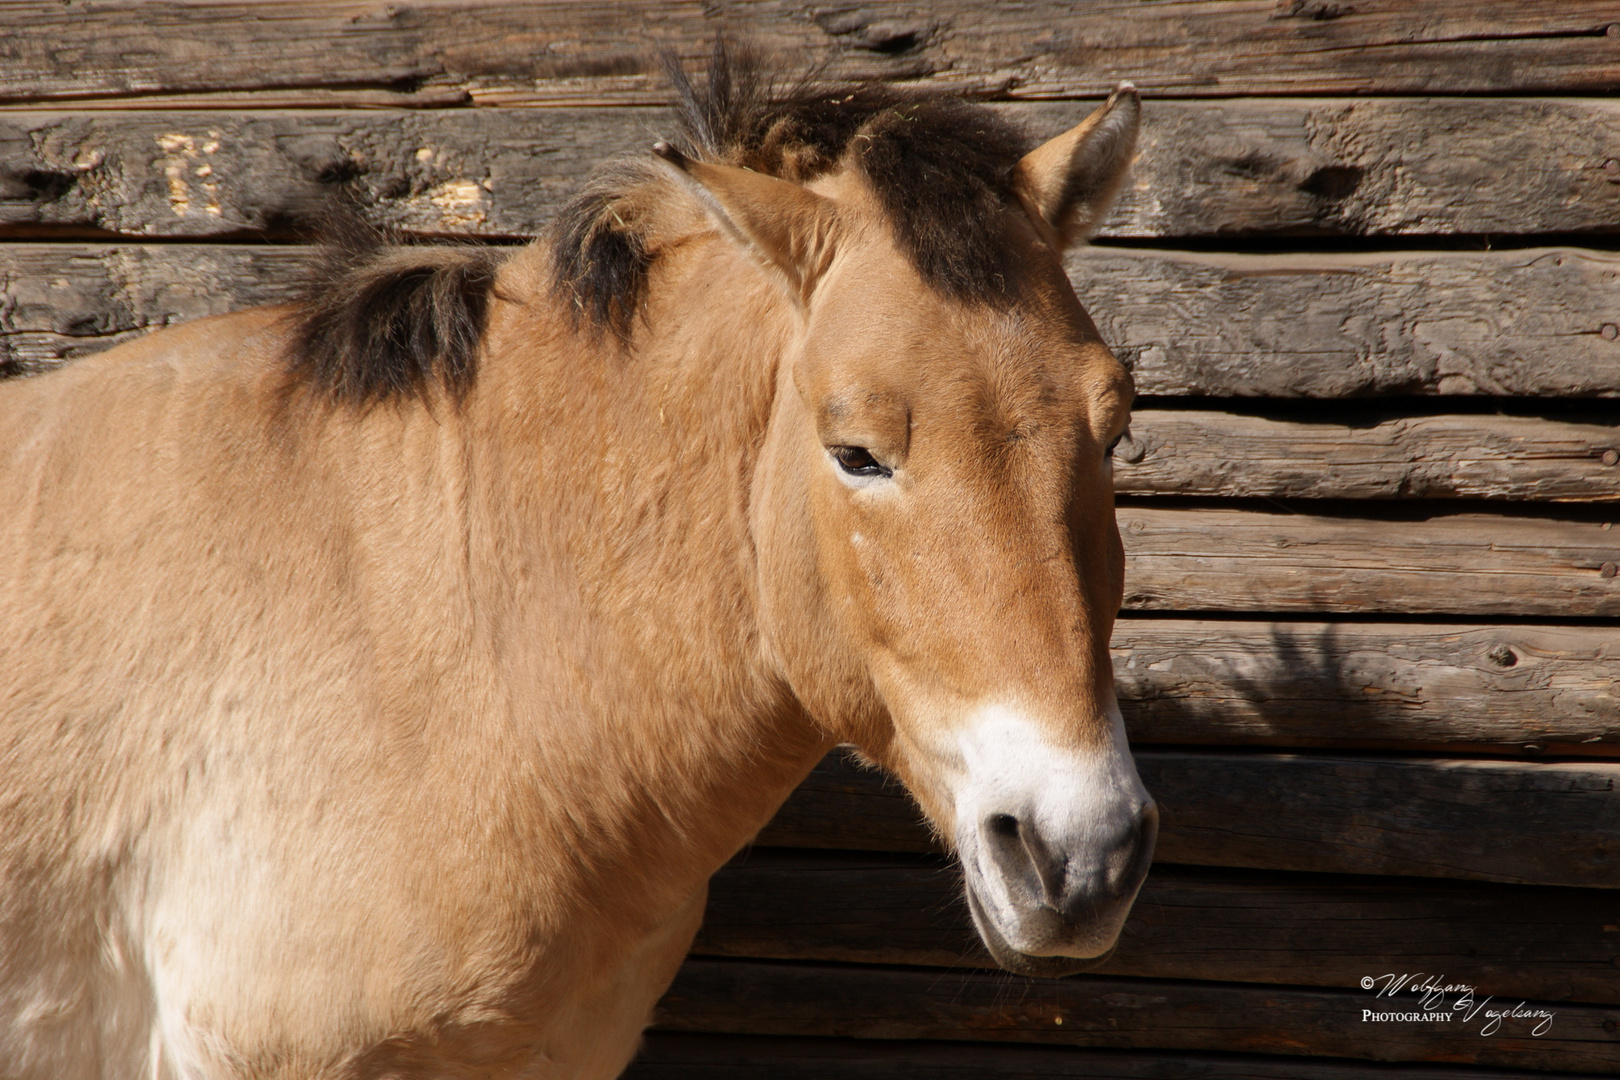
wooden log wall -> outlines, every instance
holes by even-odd
[[[290,2],[262,4],[0,3],[0,371],[42,370],[173,322],[285,297],[308,253],[301,241],[328,193],[346,186],[400,229],[511,241],[532,235],[597,160],[647,143],[665,124],[659,49],[697,66],[718,30],[839,76],[893,79],[985,93],[1038,136],[1062,131],[1118,79],[1133,79],[1146,97],[1142,156],[1119,208],[1069,267],[1076,289],[1143,394],[1116,470],[1129,588],[1114,644],[1118,686],[1145,780],[1164,810],[1160,853],[1116,954],[1095,974],[1046,982],[993,973],[959,899],[959,877],[899,789],[837,754],[822,765],[757,842],[714,880],[707,921],[630,1074],[642,1080],[706,1077],[1354,1077],[1449,1080],[1620,1072],[1620,529],[1620,38],[1613,0],[1269,0],[867,4],[785,0],[379,4]],[[1364,1011],[1416,1006],[1363,987],[1386,974],[1442,977],[1513,1015],[1436,1023],[1370,1022]]]

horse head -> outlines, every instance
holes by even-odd
[[[961,860],[974,921],[996,961],[1015,972],[1063,975],[1110,951],[1151,861],[1158,812],[1135,771],[1112,687],[1108,640],[1123,594],[1123,554],[1113,507],[1110,451],[1126,429],[1133,392],[1129,375],[1104,344],[1066,278],[1061,255],[1103,219],[1133,155],[1140,103],[1128,83],[1076,128],[1001,166],[967,160],[906,176],[916,158],[860,156],[952,121],[925,102],[897,110],[880,137],[855,136],[844,163],[802,182],[657,146],[668,168],[720,228],[777,280],[801,314],[801,331],[780,370],[773,411],[753,481],[752,518],[765,646],[805,709],[832,732],[902,779]]]

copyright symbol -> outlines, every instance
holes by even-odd
[[[1363,976],[1360,981],[1360,984],[1363,989],[1372,989],[1375,984],[1375,980],[1369,976]]]

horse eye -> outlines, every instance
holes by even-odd
[[[1105,457],[1112,458],[1117,447],[1124,437],[1124,432],[1109,443],[1105,450]]]
[[[877,462],[866,449],[858,446],[838,446],[830,448],[841,469],[849,475],[862,477],[890,475],[890,471]]]

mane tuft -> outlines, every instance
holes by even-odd
[[[346,210],[330,215],[322,230],[324,242],[296,300],[289,363],[293,377],[340,404],[361,407],[407,397],[423,397],[436,385],[458,402],[473,385],[489,297],[501,260],[494,250],[472,245],[411,245]]]
[[[756,54],[732,48],[717,42],[704,79],[696,82],[674,64],[669,65],[678,133],[671,141],[687,157],[740,166],[802,184],[847,162],[864,176],[887,213],[899,245],[926,281],[949,296],[995,303],[1005,300],[1011,275],[999,216],[1014,201],[1013,172],[1031,143],[1020,129],[984,106],[959,97],[871,82],[831,86],[805,80],[784,88],[772,82]],[[639,207],[657,176],[647,163],[628,161],[596,175],[551,225],[553,276],[570,298],[576,318],[627,337],[654,257],[647,242],[649,209]]]

